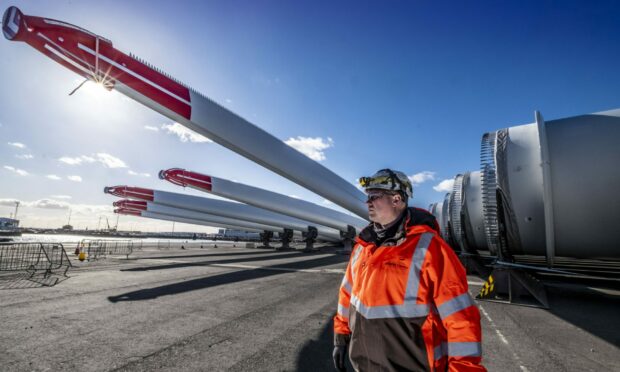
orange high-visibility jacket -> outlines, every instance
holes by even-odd
[[[430,227],[423,225],[405,226],[406,236],[395,245],[378,247],[358,237],[340,289],[338,308],[334,321],[336,346],[349,343],[349,358],[357,371],[487,371],[481,364],[481,332],[479,311],[469,294],[465,270],[451,248]]]

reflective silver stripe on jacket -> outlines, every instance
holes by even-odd
[[[474,305],[474,301],[468,293],[464,293],[464,294],[457,296],[452,299],[445,302],[437,308],[440,316],[442,320],[457,312],[467,308]]]
[[[480,357],[482,353],[481,342],[444,342],[434,348],[434,360],[438,360],[445,356],[454,357]]]
[[[418,317],[428,315],[430,310],[430,304],[416,304],[419,285],[421,269],[429,246],[433,237],[433,233],[424,233],[420,238],[414,251],[411,264],[409,270],[403,305],[395,305],[369,306],[362,303],[360,299],[355,295],[351,295],[351,303],[361,315],[368,319],[388,318],[409,317]]]
[[[353,257],[350,263],[349,269],[351,273],[352,279],[354,279],[354,272],[353,267],[359,256],[363,248],[359,245],[356,245],[353,249]],[[346,276],[346,271],[341,282],[341,287],[344,287],[344,290],[350,295],[352,290],[352,286],[349,282]],[[338,304],[338,308],[337,312],[342,316],[348,319],[349,317],[349,308],[346,308],[339,303]]]
[[[407,283],[407,288],[405,294],[405,303],[411,301],[416,302],[419,286],[421,270],[428,248],[433,237],[433,233],[424,233],[420,238],[414,252]]]
[[[354,294],[351,298],[351,303],[361,315],[368,319],[393,318],[403,317],[404,318],[419,317],[428,315],[430,307],[428,304],[418,304],[407,302],[401,305],[365,306]]]
[[[355,275],[354,266],[359,257],[360,254],[363,249],[363,247],[359,245],[357,245],[355,249],[355,251],[350,263],[349,269],[350,269],[353,282],[355,281]]]
[[[346,277],[346,272],[341,283],[341,287],[344,287],[345,291],[349,294],[351,293],[352,287],[350,283],[348,281]]]

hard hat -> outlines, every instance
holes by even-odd
[[[381,169],[373,175],[369,177],[363,177],[359,179],[359,183],[365,190],[374,189],[380,189],[400,192],[407,198],[411,198],[413,195],[413,191],[411,182],[407,176],[402,172],[389,169]]]

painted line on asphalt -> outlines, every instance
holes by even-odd
[[[283,268],[275,267],[263,266],[255,265],[233,264],[201,263],[200,267],[201,266],[226,267],[225,268],[253,269],[259,269],[276,271],[297,272],[317,273],[338,274],[344,274],[346,269],[298,269],[282,267]],[[184,263],[191,264],[191,261],[171,260],[156,259],[142,258],[143,259],[147,259],[152,262],[157,263],[163,263],[167,264],[174,263]]]
[[[140,260],[148,260],[153,263],[166,264],[186,263],[191,263],[191,261],[183,260],[160,259],[157,258],[140,258]]]
[[[207,264],[208,266],[223,267],[231,268],[252,269],[258,269],[278,271],[295,272],[317,273],[340,274],[344,274],[346,270],[342,269],[302,269],[284,268],[280,268],[265,266],[248,265],[236,264]]]
[[[479,309],[485,317],[489,322],[491,326],[500,339],[505,345],[509,347],[513,357],[517,362],[521,371],[526,372],[530,371],[524,366],[522,361],[518,354],[514,350],[510,345],[508,341],[496,325],[493,320],[483,307],[482,305],[478,304]]]

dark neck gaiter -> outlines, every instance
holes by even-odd
[[[376,246],[382,245],[385,240],[393,237],[401,230],[407,210],[405,209],[398,218],[397,218],[392,222],[384,226],[377,223],[373,223],[373,229],[377,237],[376,242]]]

